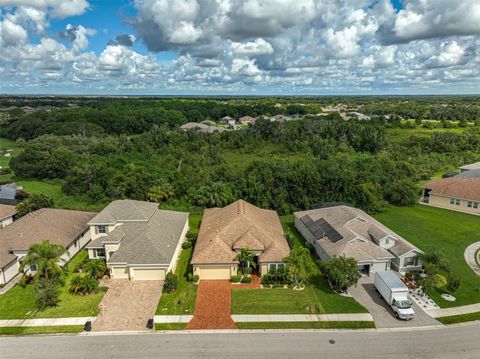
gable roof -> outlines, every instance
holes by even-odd
[[[317,221],[322,220],[328,223],[338,234],[341,238],[334,238],[326,232],[313,233],[317,241],[329,256],[342,256],[353,257],[358,261],[362,261],[391,258],[402,255],[413,250],[415,250],[421,253],[419,249],[379,222],[362,210],[344,205],[336,206],[304,211],[294,213],[295,217],[304,223],[308,221],[307,218],[312,221]],[[379,241],[387,236],[392,237],[395,241],[395,245],[387,250],[374,243],[374,240]]]
[[[430,189],[430,194],[466,200],[480,201],[480,177],[468,178],[463,178],[451,177],[448,178],[433,180],[425,184],[422,188]]]
[[[480,168],[480,162],[476,162],[471,164],[465,165],[459,168],[463,171],[475,170],[479,170]]]
[[[464,179],[475,178],[480,178],[480,169],[474,169],[470,170],[466,170],[454,176],[456,178]]]
[[[66,247],[89,228],[87,222],[94,217],[96,213],[47,208],[44,208],[28,214],[15,221],[11,224],[0,230],[0,267],[4,267],[17,257],[9,252],[13,250],[28,250],[32,244],[40,242],[44,240],[48,240],[52,243],[61,245]]]
[[[259,257],[259,262],[282,262],[283,258],[289,255],[290,250],[284,235],[283,229],[276,211],[259,208],[242,200],[239,200],[223,208],[211,208],[205,210],[191,262],[193,264],[225,264],[238,263],[235,259],[236,253],[234,249],[245,248],[263,250]]]
[[[89,222],[89,225],[102,224],[115,224],[116,222],[135,221],[148,221],[157,209],[158,207],[158,203],[130,200],[117,200],[112,202],[106,207],[96,216]]]
[[[15,206],[0,204],[0,220],[6,218],[11,217],[17,213],[16,208]]]

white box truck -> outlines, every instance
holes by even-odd
[[[393,271],[379,271],[375,273],[374,284],[375,288],[379,294],[389,305],[393,310],[397,318],[405,320],[411,320],[414,316],[414,311],[408,299],[408,288]]]

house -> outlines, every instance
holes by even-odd
[[[468,169],[455,176],[431,181],[422,186],[423,192],[420,203],[436,207],[444,208],[472,214],[480,215],[480,169]]]
[[[90,233],[88,223],[97,213],[48,208],[44,208],[25,215],[4,228],[0,230],[0,284],[6,284],[17,275],[22,258],[26,255],[31,245],[48,239],[52,243],[64,246],[67,252],[62,258],[67,261],[80,251],[90,240]]]
[[[224,123],[229,123],[233,121],[233,123],[235,123],[235,119],[229,116],[226,116],[222,117],[220,121]]]
[[[1,229],[12,223],[17,212],[15,206],[0,204],[0,229]]]
[[[344,205],[330,207],[303,211],[294,213],[295,219],[295,226],[308,243],[312,245],[321,260],[327,260],[335,256],[353,257],[357,261],[359,270],[367,276],[375,272],[393,269],[403,274],[408,271],[421,269],[422,261],[419,256],[422,251],[361,210]]]
[[[181,250],[181,246],[189,229],[188,220],[189,213],[164,210],[158,209],[158,203],[129,200],[117,200],[112,202],[88,223],[92,240],[87,246],[90,259],[105,259],[111,278],[116,279],[145,280],[164,280],[167,272],[175,270],[176,263]]]
[[[181,128],[180,129],[184,131],[195,130],[206,133],[221,132],[225,131],[225,129],[224,128],[211,125],[208,125],[204,123],[189,122],[179,127]],[[207,121],[202,121],[205,122]],[[212,122],[214,121],[209,121]]]
[[[270,118],[274,122],[285,122],[290,121],[293,119],[290,117],[282,114],[278,114]]]
[[[259,208],[242,200],[239,200],[223,208],[210,208],[205,210],[191,262],[194,275],[199,275],[201,280],[210,279],[228,279],[238,273],[239,262],[234,258],[241,249],[249,249],[254,255],[255,269],[259,275],[265,274],[272,268],[283,266],[283,258],[289,255],[290,250],[279,218],[275,211]]]
[[[6,184],[0,185],[0,204],[12,205],[16,205],[19,201],[17,198],[17,193],[18,191],[23,189],[23,187],[17,187],[15,183],[10,183]]]
[[[247,115],[246,116],[240,117],[238,121],[241,124],[245,125],[254,124],[256,120],[252,117]]]
[[[209,126],[216,126],[216,122],[215,122],[211,120],[204,120],[199,123],[202,124]]]
[[[474,163],[460,167],[460,172],[464,172],[476,170],[480,170],[480,162],[475,162],[477,163]]]

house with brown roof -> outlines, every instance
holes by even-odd
[[[303,211],[294,213],[295,221],[295,226],[308,243],[312,245],[321,260],[327,260],[335,256],[351,257],[356,259],[360,271],[365,275],[369,275],[378,271],[383,271],[393,269],[403,274],[409,271],[421,269],[422,261],[419,255],[423,252],[403,238],[379,222],[362,210],[344,205]]]
[[[65,261],[69,260],[83,248],[90,240],[90,235],[88,223],[97,213],[58,209],[44,208],[25,215],[4,228],[0,230],[0,284],[6,284],[17,275],[22,258],[26,255],[29,249],[33,244],[48,240],[52,243],[64,246],[67,252],[63,257]]]
[[[15,206],[0,204],[0,229],[1,229],[12,223],[17,212]]]
[[[241,249],[249,249],[254,255],[254,261],[260,276],[267,273],[271,268],[276,268],[283,265],[283,259],[289,255],[290,251],[279,217],[275,211],[262,209],[242,200],[239,200],[223,208],[210,208],[205,210],[191,262],[194,275],[199,275],[200,279],[229,279],[238,273],[239,262],[235,258]]]
[[[181,212],[165,210],[160,210],[157,203],[132,200],[116,200],[111,203],[89,222],[92,241],[87,246],[90,259],[105,259],[111,278],[118,279],[143,280],[164,280],[167,272],[174,271],[181,250],[181,246],[184,241],[189,228],[188,220],[189,214],[185,212]]]
[[[248,115],[247,115],[239,118],[238,121],[239,123],[245,125],[254,124],[256,120],[256,119]]]
[[[423,190],[422,196],[420,203],[436,207],[444,208],[476,215],[480,215],[480,169],[470,169],[463,171],[459,174],[453,177],[433,180],[422,186]]]

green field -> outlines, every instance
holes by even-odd
[[[187,276],[190,271],[189,268],[189,263],[193,252],[193,248],[183,249],[178,261],[176,269],[177,279],[177,290],[172,293],[163,293],[158,305],[156,312],[156,315],[174,315],[189,314],[193,313],[198,286],[195,284],[187,280]],[[193,215],[195,214],[189,216],[190,232],[196,235],[198,231],[199,224],[201,219],[201,215]]]
[[[464,258],[464,252],[467,246],[480,240],[480,219],[476,216],[448,210],[420,205],[413,207],[391,208],[386,211],[375,216],[378,220],[421,249],[425,251],[436,248],[443,252],[454,270],[461,280],[461,286],[454,295],[458,299],[454,302],[449,302],[441,298],[439,290],[430,293],[434,301],[441,307],[451,307],[472,304],[480,302],[480,279],[467,264]]]
[[[303,291],[295,291],[292,289],[274,288],[268,289],[260,289],[238,288],[232,290],[232,314],[297,314],[320,313],[364,313],[368,311],[352,298],[340,296],[334,293],[330,288],[326,280],[321,274],[317,264],[314,263],[309,282]],[[294,227],[293,216],[281,216],[281,221],[286,229],[288,228],[295,237],[296,243],[304,245],[303,239]]]
[[[69,293],[69,282],[73,275],[73,268],[88,255],[86,251],[80,251],[67,265],[68,271],[65,277],[65,285],[60,289],[59,302],[57,306],[48,308],[43,311],[37,312],[35,306],[35,295],[33,285],[28,285],[24,288],[18,285],[11,289],[6,293],[0,296],[0,319],[46,318],[72,317],[89,316],[96,316],[99,310],[98,306],[104,294],[102,291],[93,294],[85,295],[74,295]]]
[[[368,321],[333,321],[329,322],[250,322],[236,323],[240,329],[358,329],[375,328],[374,322]]]

